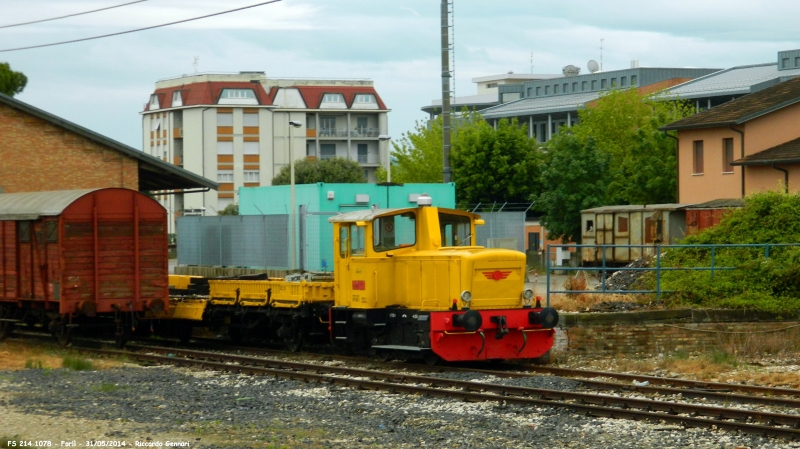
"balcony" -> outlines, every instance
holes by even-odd
[[[351,130],[340,128],[320,128],[318,135],[319,138],[377,138],[380,134],[380,130],[377,128],[358,127]]]
[[[380,164],[380,160],[378,152],[370,152],[366,154],[357,154],[357,163],[364,165],[376,165]]]

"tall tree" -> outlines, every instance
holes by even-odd
[[[539,164],[540,160],[537,141],[527,137],[527,126],[519,126],[517,120],[501,119],[495,129],[481,118],[477,113],[471,113],[468,121],[471,126],[459,126],[453,145],[451,159],[453,170],[453,180],[456,184],[457,196],[460,203],[467,204],[494,202],[528,202],[533,194],[539,194]]]
[[[400,183],[441,183],[443,179],[442,117],[440,117],[434,120],[429,121],[427,125],[417,122],[414,130],[403,134],[399,142],[393,142],[393,149],[390,156],[397,162],[391,166],[392,181]],[[385,181],[387,177],[384,170],[379,170],[378,175],[379,180]]]
[[[0,93],[13,97],[14,95],[22,92],[27,83],[27,77],[21,72],[12,71],[8,63],[0,63]]]
[[[632,89],[606,91],[595,103],[580,111],[578,124],[561,132],[557,137],[548,143],[548,153],[552,153],[544,164],[543,191],[536,208],[544,212],[543,221],[548,227],[550,237],[579,241],[580,208],[588,208],[601,205],[669,203],[677,200],[677,183],[675,142],[657,129],[662,125],[690,115],[694,112],[687,103],[652,95],[646,95]],[[573,168],[591,175],[586,186],[574,186],[583,179],[564,172],[560,177],[557,172],[569,167],[563,159],[571,150],[574,158],[586,159],[572,162]],[[552,199],[559,196],[571,206],[565,207]],[[600,164],[587,171],[594,164]],[[580,195],[587,195],[584,201]]]
[[[313,184],[318,182],[333,183],[362,183],[366,182],[366,178],[363,167],[354,161],[342,158],[320,159],[306,159],[295,162],[295,184]],[[272,180],[272,185],[287,185],[291,183],[291,167],[286,164]]]
[[[600,150],[591,138],[585,143],[570,133],[556,135],[550,142],[541,173],[542,193],[538,196],[537,209],[546,212],[541,221],[548,231],[549,238],[560,238],[565,242],[580,242],[581,233],[580,210],[599,206],[604,204],[611,177],[609,168],[611,159],[608,153]]]

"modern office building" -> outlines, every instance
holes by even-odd
[[[165,195],[158,197],[171,214],[170,225],[182,214],[215,215],[229,205],[239,203],[236,197],[239,187],[269,186],[282,167],[290,164],[290,152],[294,154],[294,159],[343,157],[356,161],[363,167],[368,180],[374,183],[376,168],[388,165],[388,142],[378,138],[388,133],[388,110],[370,80],[270,79],[262,72],[242,72],[235,74],[197,74],[159,80],[142,113],[144,151],[161,159],[218,182],[219,191]]]

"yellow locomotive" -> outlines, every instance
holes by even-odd
[[[407,357],[417,356],[432,362],[442,359],[449,361],[536,358],[543,356],[551,348],[558,316],[554,309],[541,306],[531,290],[524,287],[526,265],[524,253],[504,249],[489,249],[475,245],[475,227],[484,222],[474,213],[430,206],[430,197],[422,195],[416,208],[366,210],[340,214],[329,219],[333,225],[335,249],[333,279],[315,280],[311,274],[278,280],[211,280],[209,300],[174,300],[170,309],[173,316],[201,320],[210,325],[227,325],[233,339],[247,335],[282,340],[293,350],[313,338],[331,341],[336,349],[347,352],[373,354],[385,359],[397,353]]]

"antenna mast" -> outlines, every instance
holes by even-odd
[[[443,182],[447,183],[451,182],[450,150],[451,148],[451,125],[450,121],[451,107],[451,98],[450,79],[452,76],[449,65],[450,61],[450,40],[449,36],[450,20],[450,10],[451,0],[442,0],[441,5],[441,49],[442,53],[441,58],[442,93],[443,147]]]
[[[600,40],[600,69],[601,73],[603,69],[603,44],[604,40],[602,37]]]
[[[533,74],[534,72],[534,67],[533,60],[534,52],[532,51],[531,50],[530,68],[531,72],[529,73]]]
[[[196,74],[198,73],[199,57],[197,56],[195,56],[193,61],[193,65],[194,73]]]

